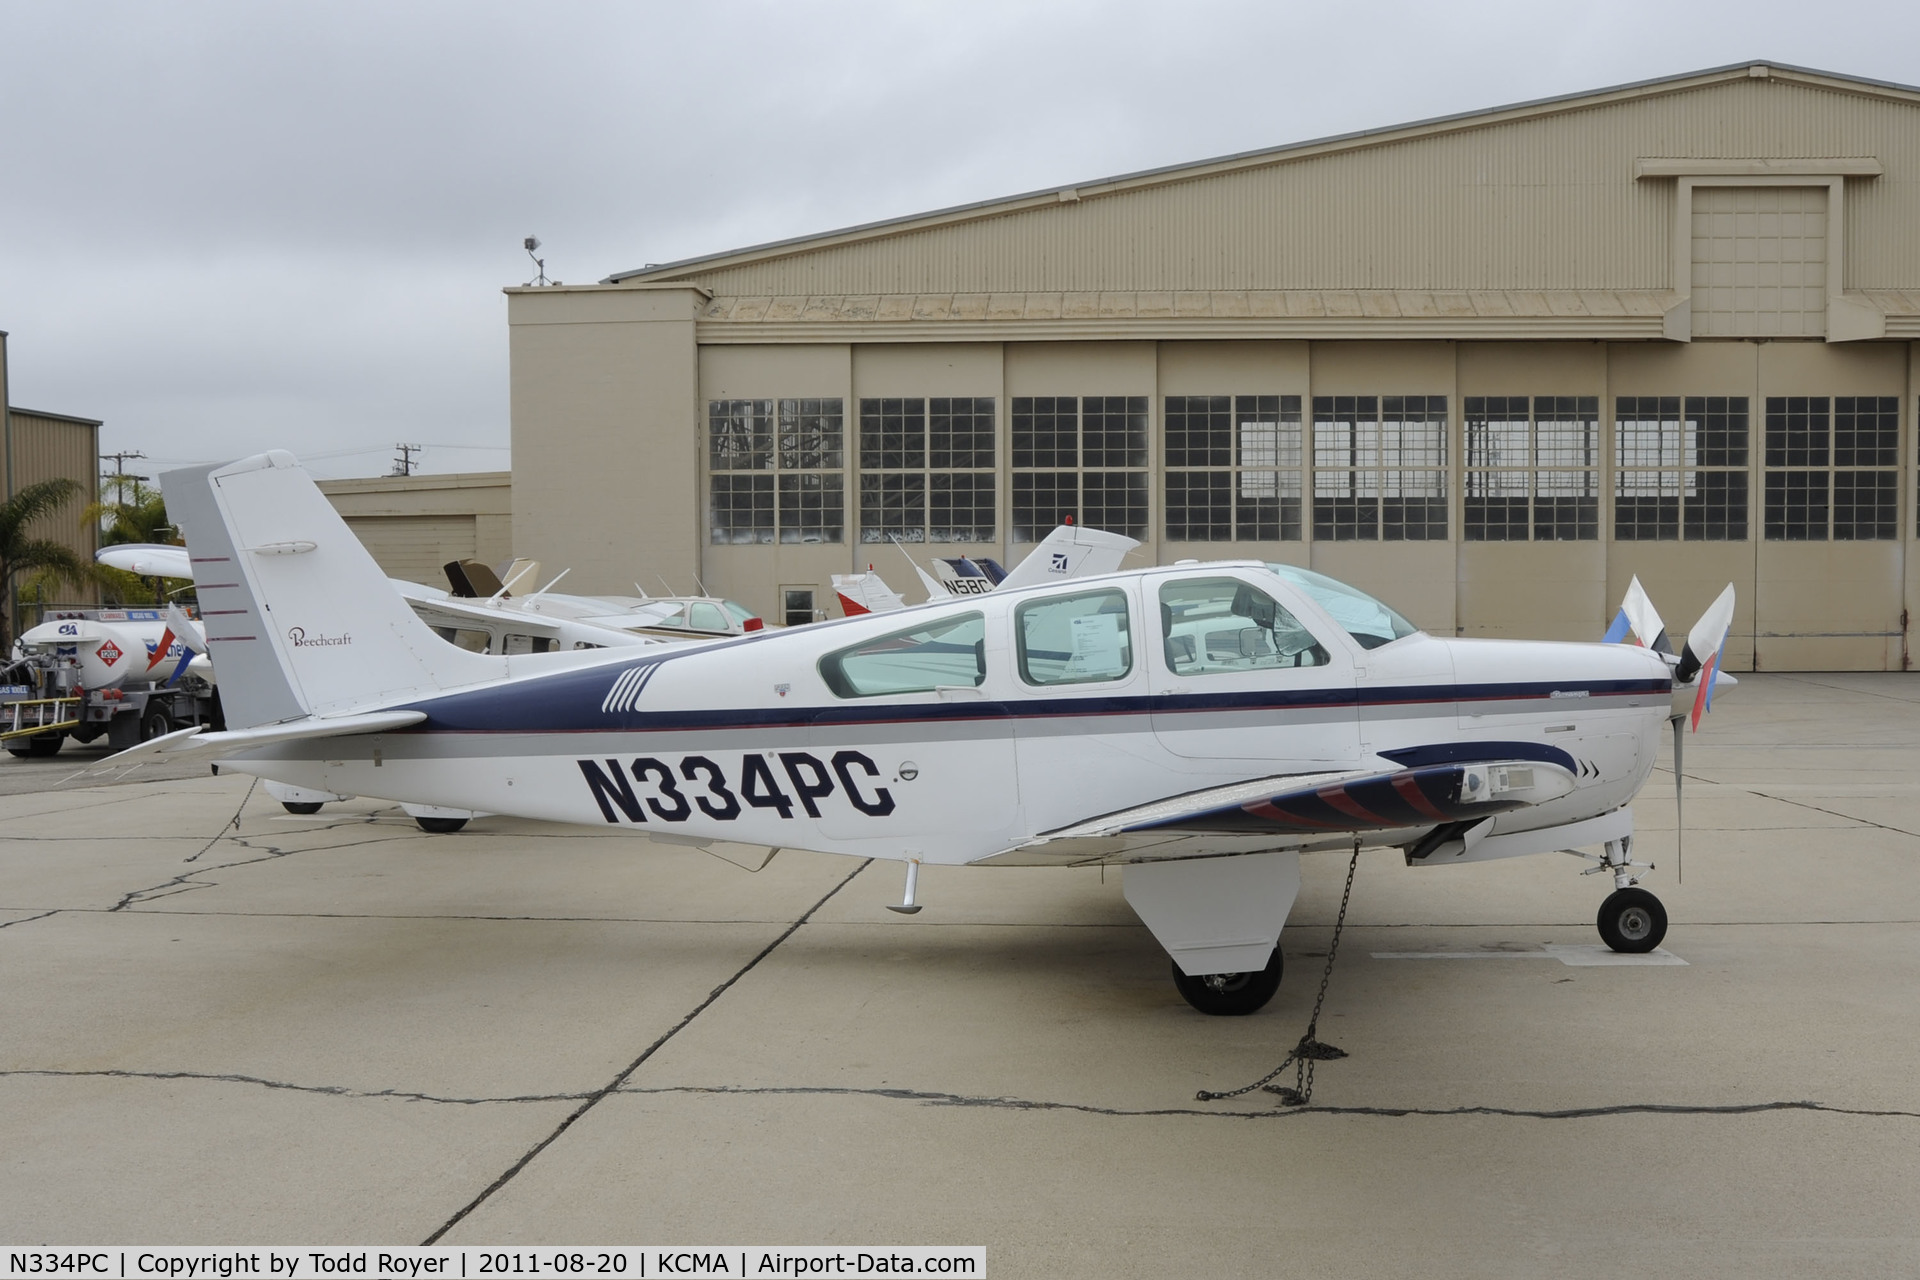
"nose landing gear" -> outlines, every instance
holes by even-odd
[[[1655,869],[1653,865],[1631,861],[1631,835],[1607,842],[1597,864],[1581,873],[1612,872],[1617,889],[1601,904],[1596,921],[1601,940],[1613,951],[1632,954],[1650,952],[1659,946],[1667,931],[1668,919],[1664,906],[1654,894],[1638,887],[1638,877],[1631,873],[1632,868]]]
[[[1668,922],[1665,909],[1657,897],[1644,889],[1631,887],[1617,890],[1604,901],[1599,910],[1596,923],[1602,940],[1614,951],[1625,953],[1645,953],[1654,950],[1664,938]]]

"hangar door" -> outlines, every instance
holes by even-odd
[[[1692,332],[1695,337],[1823,336],[1826,330],[1828,189],[1824,187],[1764,186],[1696,186],[1692,193]]]

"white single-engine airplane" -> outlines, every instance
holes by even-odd
[[[920,864],[1125,865],[1124,896],[1171,956],[1180,994],[1204,1013],[1245,1014],[1265,1005],[1281,981],[1280,933],[1298,890],[1300,852],[1394,845],[1417,867],[1585,848],[1616,885],[1598,914],[1601,937],[1619,951],[1652,950],[1666,931],[1665,910],[1636,881],[1630,802],[1653,770],[1663,724],[1690,705],[1699,679],[1710,680],[1733,608],[1730,590],[1697,626],[1677,659],[1637,646],[1432,638],[1365,594],[1315,573],[1252,561],[1177,564],[1008,591],[703,645],[520,656],[471,654],[442,642],[412,613],[291,455],[278,452],[162,476],[168,508],[187,536],[229,731],[159,737],[114,759],[181,751],[215,753],[226,767],[298,787],[670,835],[682,842],[734,842],[904,861],[909,912]]]

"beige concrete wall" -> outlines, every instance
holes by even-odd
[[[695,581],[778,618],[783,587],[808,586],[828,606],[831,574],[877,566],[911,600],[921,595],[908,566],[890,546],[858,541],[858,412],[862,396],[993,396],[1000,430],[997,546],[914,547],[915,554],[992,554],[1011,566],[1027,549],[1010,545],[1009,406],[1014,395],[1147,395],[1150,407],[1150,536],[1138,563],[1249,556],[1307,564],[1375,591],[1435,633],[1585,639],[1602,632],[1636,573],[1679,634],[1730,580],[1739,592],[1728,669],[1847,668],[1898,667],[1907,661],[1906,619],[1920,589],[1915,560],[1914,344],[1720,341],[1681,343],[1509,342],[1063,342],[896,345],[715,346],[693,350],[686,319],[638,320],[588,314],[571,324],[562,305],[554,317],[516,325],[514,545],[556,570],[572,562],[584,589],[618,591]],[[1164,541],[1164,403],[1169,394],[1299,394],[1309,423],[1315,394],[1431,394],[1449,398],[1449,537],[1435,542],[1325,542],[1312,539],[1310,486],[1302,540],[1264,543],[1171,543]],[[712,547],[706,527],[705,403],[710,399],[837,396],[843,399],[847,530],[840,544]],[[1463,399],[1474,395],[1595,395],[1601,404],[1601,539],[1581,542],[1466,542],[1463,536]],[[1900,538],[1891,542],[1768,543],[1763,536],[1766,395],[1897,395],[1902,417]],[[1750,415],[1747,540],[1737,542],[1623,542],[1612,540],[1615,398],[1625,395],[1747,396]]]
[[[493,565],[512,557],[512,476],[505,472],[344,479],[322,482],[318,485],[388,575],[444,589],[447,585],[442,566],[452,559],[474,558]]]
[[[635,287],[615,290],[508,289],[514,474],[512,529],[515,554],[533,557],[554,568],[571,567],[568,588],[585,593],[631,593],[635,577],[657,572],[656,566],[696,566],[704,537],[700,489],[691,480],[700,474],[703,427],[692,320],[703,295],[696,289]]]

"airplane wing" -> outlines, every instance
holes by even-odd
[[[1166,860],[1290,848],[1352,834],[1466,823],[1565,796],[1575,788],[1574,774],[1559,766],[1536,760],[1453,761],[1388,771],[1366,769],[1271,777],[1191,792],[1065,826],[977,861],[995,865],[1059,865]]]
[[[163,544],[117,544],[99,550],[96,554],[96,562],[142,576],[190,579],[194,576],[187,547]]]

